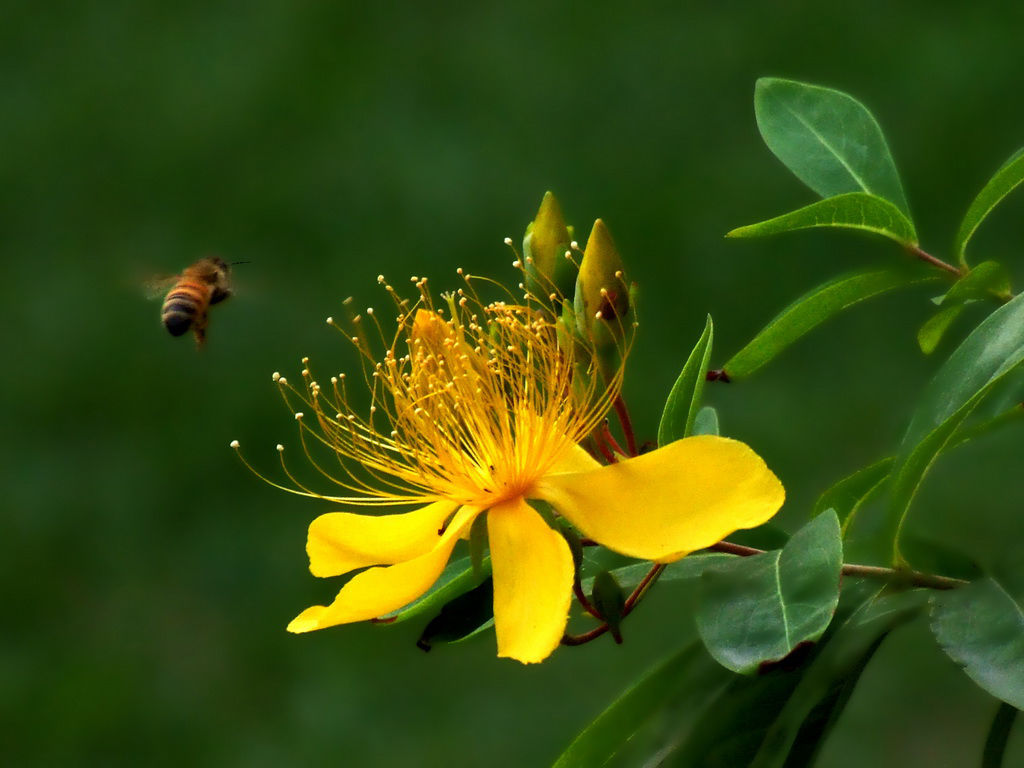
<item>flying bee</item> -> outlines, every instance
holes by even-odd
[[[154,281],[150,287],[159,292],[169,287],[162,306],[161,317],[164,326],[172,336],[180,336],[192,329],[198,350],[205,343],[209,307],[225,300],[231,295],[229,276],[231,265],[218,257],[206,257],[195,262],[178,275]]]

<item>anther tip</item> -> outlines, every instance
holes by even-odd
[[[302,412],[296,412],[294,415],[296,420],[300,420],[304,417],[304,413]]]
[[[284,446],[281,444],[277,444],[276,449],[280,454],[284,451]]]
[[[512,238],[508,237],[505,237],[503,241],[505,244],[510,246],[514,243],[513,242]]]
[[[238,440],[234,440],[230,442],[230,447],[236,450],[240,448],[240,444]]]

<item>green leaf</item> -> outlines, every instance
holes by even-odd
[[[658,430],[658,444],[663,446],[692,434],[694,421],[700,408],[705,377],[709,364],[713,341],[713,323],[709,314],[703,333],[691,353],[671,391],[664,407]]]
[[[888,634],[897,627],[915,617],[926,603],[925,590],[884,597],[864,604],[829,637],[818,654],[811,660],[799,682],[778,713],[749,768],[808,768],[812,765],[829,732],[848,701],[861,675]]]
[[[830,509],[835,511],[840,521],[844,539],[860,508],[882,490],[890,476],[895,463],[895,457],[887,457],[840,480],[822,494],[816,502],[812,511],[812,517]],[[960,428],[943,448],[945,453],[960,445],[983,436],[996,429],[1024,418],[1024,407],[1017,405],[977,424]],[[921,566],[926,570],[936,570],[929,567]],[[951,575],[946,571],[939,568],[941,572]]]
[[[487,534],[486,521],[487,517],[486,513],[476,516],[471,525],[469,541],[471,567],[478,580],[482,580],[489,572],[485,572],[484,565],[487,549]]]
[[[458,596],[467,592],[479,584],[483,576],[488,576],[491,570],[489,557],[484,557],[479,574],[474,571],[471,557],[464,557],[452,561],[446,566],[441,575],[431,588],[419,598],[411,603],[381,618],[389,623],[397,623],[435,611]]]
[[[967,675],[980,687],[1001,700],[1019,709],[1024,709],[1024,611],[1001,586],[991,579],[984,579],[963,587],[934,596],[931,628],[940,646],[953,661],[964,668]]]
[[[862,191],[881,197],[891,202],[909,217],[909,210],[895,165],[879,125],[871,113],[859,102],[847,94],[831,89],[779,78],[760,78],[755,86],[755,110],[758,127],[769,149],[802,181],[823,197],[830,197],[848,192]]]
[[[958,280],[953,285],[943,298],[942,305],[961,304],[974,299],[986,299],[994,296],[1004,301],[1012,298],[1010,278],[1008,273],[1003,265],[994,261],[986,261],[972,268]]]
[[[894,457],[888,457],[860,470],[841,480],[823,493],[816,502],[812,513],[815,517],[830,509],[834,510],[841,524],[842,534],[845,536],[859,509],[865,503],[880,489],[888,478],[894,464]]]
[[[594,768],[606,764],[648,719],[657,712],[680,690],[690,685],[705,672],[706,655],[697,643],[691,643],[649,672],[584,729],[554,764],[554,768]]]
[[[797,340],[814,328],[846,308],[875,295],[923,281],[921,277],[895,270],[857,273],[840,277],[830,281],[799,298],[780,313],[751,341],[731,358],[723,367],[731,380],[746,377],[764,365]]]
[[[901,540],[901,548],[908,560],[914,563],[918,570],[928,573],[937,574],[966,581],[973,581],[982,577],[983,573],[975,558],[968,552],[963,551],[963,540],[946,542],[927,531],[912,531],[904,534]]]
[[[897,454],[890,499],[889,521],[894,565],[903,566],[906,562],[899,550],[899,536],[912,500],[931,466],[972,411],[1001,380],[1024,360],[1024,296],[1019,296],[995,311],[978,326],[953,353],[924,391]]]
[[[765,674],[754,677],[734,676],[728,687],[712,701],[681,743],[659,765],[680,768],[733,768],[749,765],[781,708],[803,676],[806,666],[789,667],[778,665],[770,668]],[[837,610],[835,626],[841,626],[863,600],[862,591],[855,586],[844,591]],[[823,642],[811,649],[807,660],[811,662],[828,644],[828,637],[834,630],[830,628]]]
[[[440,612],[426,626],[417,642],[418,647],[428,652],[435,643],[455,642],[475,633],[483,625],[491,621],[493,617],[493,580],[489,577],[480,584],[469,591],[456,597],[441,608]]]
[[[981,223],[994,208],[1000,202],[1011,192],[1024,181],[1024,150],[1020,150],[1005,163],[988,182],[972,203],[964,217],[954,241],[954,252],[962,265],[966,266],[965,252],[967,244]]]
[[[702,576],[701,587],[698,593],[697,624],[700,635],[712,656],[728,669],[745,674],[755,674],[764,664],[782,659],[803,643],[817,641],[828,626],[838,602],[842,551],[839,523],[835,513],[825,513],[815,518],[794,535],[783,549],[733,561],[707,569]]]
[[[1012,298],[1009,275],[1002,265],[994,261],[986,261],[971,269],[953,285],[940,301],[941,310],[927,321],[918,332],[918,343],[924,353],[929,354],[935,349],[948,329],[964,310],[967,304],[975,301],[995,299],[1005,302]]]
[[[771,671],[758,677],[736,677],[715,699],[691,729],[687,739],[664,761],[657,764],[665,768],[736,768],[747,765],[758,749],[771,725],[780,704],[788,698],[801,678],[800,672]]]
[[[858,230],[890,238],[905,247],[917,246],[917,236],[912,224],[901,211],[891,203],[881,198],[867,193],[851,192],[822,200],[799,209],[764,221],[736,228],[725,234],[729,238],[744,238],[768,236],[797,230],[826,227]]]
[[[667,566],[658,579],[659,583],[683,581],[700,577],[706,568],[735,559],[734,555],[719,553],[704,553],[690,555]],[[634,589],[648,574],[652,567],[650,563],[636,563],[609,570],[623,589]],[[582,589],[588,593],[593,591],[594,577],[582,580]]]
[[[718,436],[720,433],[718,416],[715,408],[711,406],[704,406],[698,412],[694,420],[693,435],[713,435]]]
[[[767,522],[755,528],[737,530],[728,537],[728,542],[764,550],[782,549],[789,541],[791,537],[787,532],[772,522]]]
[[[995,430],[1024,418],[1024,404],[1019,403],[994,416],[979,423],[962,428],[953,437],[946,449],[947,450],[983,436]]]
[[[955,304],[943,308],[923,324],[917,333],[917,341],[922,352],[927,355],[932,353],[938,345],[948,329],[959,316],[965,308],[965,304]]]

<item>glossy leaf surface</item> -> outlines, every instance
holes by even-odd
[[[572,743],[554,764],[554,768],[593,768],[604,765],[631,738],[634,733],[678,691],[699,675],[709,660],[698,643],[689,645],[649,672],[593,721]]]
[[[967,245],[979,226],[1000,201],[1004,198],[1024,181],[1024,154],[1018,150],[996,173],[979,193],[968,209],[960,226],[954,242],[954,253],[962,264],[966,265],[965,254]]]
[[[693,432],[694,435],[720,435],[720,430],[719,421],[716,409],[710,406],[704,406],[698,412],[694,421]]]
[[[941,309],[924,323],[919,330],[917,336],[918,345],[924,354],[929,355],[935,350],[947,331],[963,311],[965,307],[961,304],[955,304]]]
[[[711,655],[728,669],[745,674],[754,674],[766,663],[782,659],[803,643],[817,641],[828,626],[838,602],[842,549],[839,523],[835,513],[827,512],[815,518],[792,537],[783,549],[736,560],[709,568],[703,573],[697,611],[698,630]]]
[[[1020,605],[997,583],[989,578],[933,597],[932,630],[940,646],[953,661],[960,665],[971,679],[990,694],[1019,709],[1024,709],[1024,614]]]
[[[755,110],[758,127],[768,147],[798,178],[823,197],[830,197],[847,192],[864,191],[889,200],[909,217],[909,210],[895,165],[880,127],[872,114],[856,99],[837,90],[779,78],[760,78],[755,86]]]
[[[667,566],[659,578],[659,583],[682,581],[699,578],[706,568],[734,560],[735,556],[727,554],[711,552],[690,555]],[[652,567],[650,563],[635,563],[609,571],[623,589],[634,589],[647,575]],[[592,592],[595,578],[587,578],[582,581],[582,587],[586,593]]]
[[[664,445],[692,434],[694,421],[700,409],[706,371],[708,370],[713,341],[713,320],[708,316],[705,328],[700,338],[690,354],[669,395],[662,414],[658,430],[658,445]]]
[[[481,564],[479,573],[475,572],[471,556],[451,560],[433,586],[417,600],[398,610],[381,618],[392,622],[400,622],[422,615],[435,612],[450,601],[472,589],[480,583],[482,578],[490,575],[490,557],[485,557]]]
[[[826,199],[785,214],[760,222],[736,228],[727,233],[726,237],[737,238],[763,237],[797,230],[826,227],[858,230],[891,239],[904,246],[912,246],[917,244],[916,232],[910,220],[892,203],[878,196],[861,192],[850,192]]]
[[[493,620],[493,587],[492,580],[489,576],[482,583],[465,593],[458,596],[443,606],[438,614],[426,626],[417,642],[418,647],[428,651],[435,644],[441,642],[456,642],[476,633],[483,626]]]
[[[849,275],[837,278],[800,297],[778,315],[753,339],[724,365],[724,369],[731,379],[739,379],[748,376],[770,361],[790,345],[807,333],[844,309],[873,296],[918,282],[922,278],[900,271],[876,271]]]
[[[860,677],[884,639],[893,629],[915,617],[925,605],[927,597],[923,590],[870,600],[863,605],[835,631],[831,633],[821,650],[807,666],[799,682],[771,725],[756,756],[749,764],[750,768],[810,768],[829,732],[848,701]]]
[[[893,457],[888,457],[856,472],[839,481],[820,496],[815,505],[813,514],[818,515],[830,509],[834,510],[838,517],[844,535],[852,523],[857,511],[871,496],[877,492],[890,475],[894,462]]]
[[[962,424],[987,393],[1024,360],[1024,297],[1017,297],[994,312],[979,325],[952,354],[928,386],[921,397],[898,453],[893,473],[890,516],[895,564],[904,564],[898,545],[898,537],[910,505],[928,470]]]

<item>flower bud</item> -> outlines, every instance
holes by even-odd
[[[526,267],[527,289],[537,297],[544,297],[554,293],[561,297],[572,297],[577,271],[573,261],[564,257],[571,243],[571,233],[565,222],[561,208],[553,193],[549,191],[545,194],[534,221],[528,225],[523,244]]]
[[[599,342],[621,340],[634,323],[628,317],[631,307],[629,287],[625,281],[622,261],[610,233],[602,220],[598,218],[595,222],[586,246],[576,286],[575,309],[578,329],[581,334],[593,337]]]

